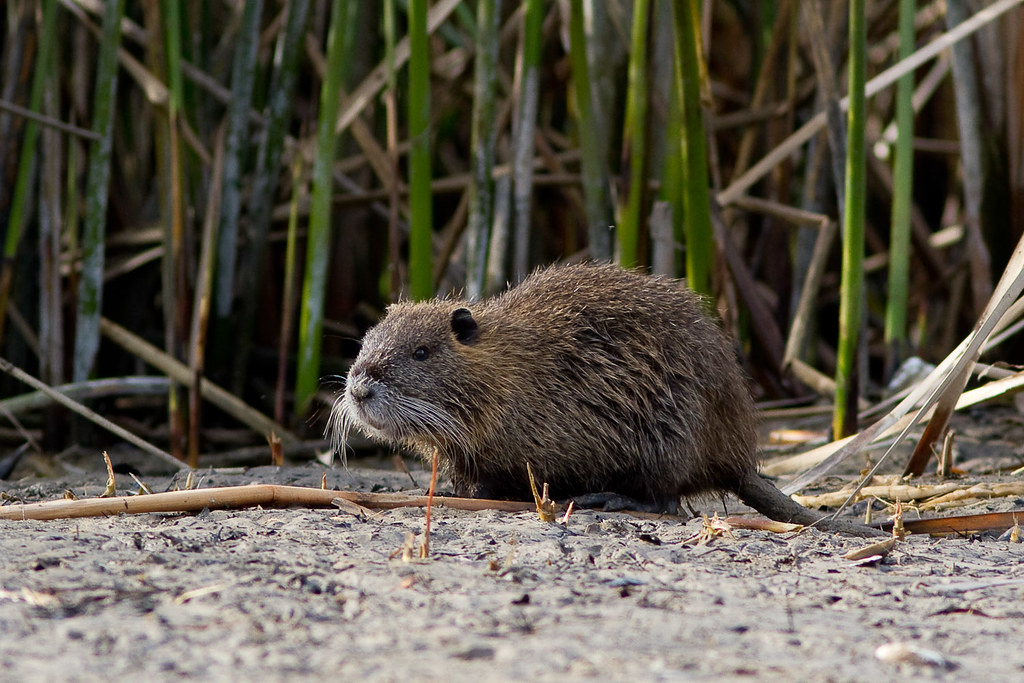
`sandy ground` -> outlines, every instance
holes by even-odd
[[[620,513],[577,511],[566,526],[540,522],[535,514],[436,510],[430,560],[404,561],[400,551],[408,535],[423,532],[423,511],[406,508],[359,517],[336,510],[258,509],[52,521],[0,521],[0,678],[14,681],[176,680],[183,677],[207,680],[556,680],[892,680],[898,678],[1007,681],[1024,679],[1024,546],[991,537],[968,539],[909,538],[877,566],[853,566],[842,554],[866,542],[811,530],[795,536],[739,530],[701,546],[684,543],[701,529],[701,521],[643,520]],[[319,486],[320,465],[204,474],[203,487],[258,482]],[[34,501],[58,497],[66,486],[80,495],[98,495],[106,477],[98,473],[69,480],[27,480],[0,485],[7,494]],[[361,490],[409,488],[405,474],[355,468],[329,473],[328,487]],[[896,662],[876,658],[876,649],[892,642],[920,649],[925,660]]]

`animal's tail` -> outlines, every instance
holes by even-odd
[[[751,471],[741,477],[736,493],[743,502],[773,520],[815,527],[823,531],[837,532],[856,536],[869,537],[886,536],[885,532],[868,526],[844,520],[829,519],[800,505],[784,494],[771,483],[755,471]]]

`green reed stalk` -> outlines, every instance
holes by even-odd
[[[258,156],[247,208],[247,216],[250,228],[250,242],[243,248],[236,276],[242,297],[236,337],[239,341],[235,357],[232,385],[236,394],[240,394],[248,374],[248,361],[251,345],[250,340],[256,317],[264,259],[269,235],[271,212],[283,149],[293,109],[295,87],[299,74],[300,61],[309,13],[310,0],[290,0],[286,5],[283,26],[278,36],[273,59],[273,71],[267,96],[267,124],[260,137]]]
[[[35,162],[39,125],[36,121],[29,119],[25,124],[18,164],[18,168],[7,225],[7,232],[0,264],[0,340],[2,340],[8,299],[13,279],[17,253],[26,220],[26,207],[29,201],[31,182],[38,169]],[[56,0],[43,0],[42,19],[38,33],[38,50],[29,99],[29,108],[33,111],[40,111],[44,87],[48,76],[51,72],[55,49],[54,41],[47,37],[56,35]]]
[[[673,239],[676,244],[685,244],[684,213],[684,180],[683,164],[681,155],[672,151],[682,149],[683,141],[682,133],[685,127],[683,116],[682,94],[674,82],[668,93],[668,112],[666,116],[666,128],[664,142],[665,147],[668,151],[664,156],[659,199],[669,202],[672,212],[672,231]],[[679,249],[675,250],[674,268],[676,274],[685,272],[685,254]]]
[[[281,324],[278,342],[278,364],[274,406],[274,419],[283,425],[285,418],[285,394],[287,383],[287,359],[294,322],[294,313],[296,305],[296,286],[299,220],[299,203],[303,196],[302,169],[302,155],[295,155],[292,171],[292,193],[287,231],[282,294]]]
[[[618,261],[623,267],[632,268],[640,265],[642,259],[639,253],[640,231],[645,223],[644,216],[647,195],[648,145],[647,111],[648,107],[648,59],[647,55],[649,12],[649,0],[635,0],[634,5],[626,115],[623,138],[623,160],[628,162],[630,171],[627,203],[622,208],[617,225],[618,251]]]
[[[529,266],[530,220],[533,179],[534,141],[539,93],[540,46],[544,5],[543,0],[526,0],[524,11],[524,24],[519,65],[519,99],[514,126],[513,163],[513,199],[514,241],[513,268],[514,278],[518,281],[525,277]]]
[[[85,381],[91,372],[100,341],[100,322],[103,292],[104,255],[114,116],[118,73],[117,56],[121,35],[121,20],[124,8],[124,0],[108,0],[106,4],[95,84],[92,130],[101,137],[91,143],[88,162],[82,246],[82,263],[78,292],[76,330],[73,360],[73,382]]]
[[[896,98],[896,121],[897,137],[895,148],[893,201],[890,234],[888,293],[885,321],[885,339],[893,357],[894,364],[901,362],[906,351],[907,319],[913,174],[913,150],[914,116],[912,99],[914,86],[914,77],[911,71],[898,80]],[[916,0],[900,0],[899,15],[899,59],[905,59],[913,53],[915,45],[914,16],[916,8]]]
[[[346,26],[351,3],[347,0],[332,0],[327,47],[327,68],[321,88],[317,136],[317,152],[313,168],[313,187],[307,243],[306,265],[300,307],[300,314],[295,405],[296,416],[301,419],[319,385],[323,314],[328,272],[327,264],[330,247],[331,203],[333,184],[332,170],[337,148],[338,137],[334,127],[339,106],[345,63],[349,46],[345,44]]]
[[[865,94],[866,50],[865,0],[851,0],[849,8],[849,105],[847,127],[847,148],[844,204],[842,262],[835,404],[833,418],[834,437],[838,439],[855,432],[858,394],[858,366],[857,359],[861,325],[861,307],[864,279],[863,272],[865,200],[865,146],[866,100]]]
[[[612,255],[612,241],[608,223],[606,175],[598,138],[602,134],[598,129],[592,94],[590,71],[588,63],[583,0],[570,0],[570,59],[577,114],[578,136],[581,156],[582,178],[591,257],[598,260],[609,260]]]
[[[398,150],[399,128],[397,105],[397,89],[395,0],[383,0],[383,27],[387,83],[384,93],[386,140],[388,158],[391,168],[391,177],[388,186],[388,265],[381,279],[380,288],[381,299],[394,301],[399,297],[402,284],[400,275],[403,271],[401,261],[402,230],[399,223],[401,214],[400,186],[401,182],[400,167],[400,158]]]
[[[710,214],[706,141],[701,100],[701,50],[699,4],[698,0],[674,0],[673,9],[675,36],[676,85],[682,107],[683,127],[681,150],[683,165],[683,220],[686,249],[686,276],[689,286],[698,293],[711,294],[711,267],[713,260],[713,244]]]
[[[430,149],[430,105],[429,54],[427,36],[427,0],[410,0],[408,15],[410,55],[409,62],[410,73],[409,82],[408,121],[410,144],[409,160],[410,186],[410,224],[409,257],[410,294],[413,299],[420,300],[433,296],[432,268],[432,242],[433,226],[431,185],[432,175]]]
[[[258,68],[257,60],[263,0],[249,0],[243,4],[242,16],[233,60],[231,82],[231,99],[228,115],[228,130],[225,145],[223,186],[215,274],[214,313],[217,318],[226,318],[231,315],[234,301],[234,286],[243,175],[251,142],[249,117],[255,78]]]

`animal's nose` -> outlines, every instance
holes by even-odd
[[[350,396],[357,402],[363,402],[372,399],[375,395],[376,391],[371,383],[363,381],[354,381],[350,383],[349,392]]]

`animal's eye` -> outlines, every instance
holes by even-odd
[[[429,350],[424,346],[419,346],[413,353],[413,358],[418,361],[423,361],[427,359],[430,354]]]

